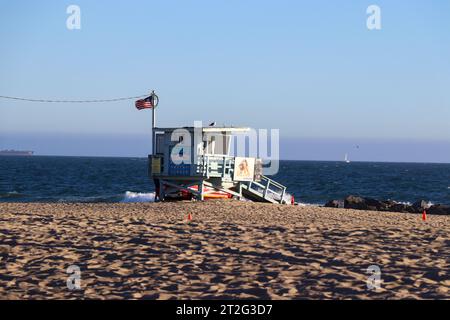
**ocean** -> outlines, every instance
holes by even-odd
[[[147,173],[147,158],[61,157],[49,156],[16,157],[15,156],[0,157],[0,202],[137,202],[154,201],[154,187]],[[350,194],[409,203],[423,199],[435,204],[450,204],[450,164],[414,163],[337,162],[319,161],[281,161],[279,173],[271,178],[287,186],[288,193],[293,194],[299,203],[315,205],[321,205],[332,199],[341,199]]]

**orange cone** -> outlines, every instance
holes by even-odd
[[[187,217],[188,221],[190,221],[192,220],[192,216],[190,212],[188,215],[188,219]]]
[[[427,217],[426,210],[424,210],[422,216],[422,220],[425,221],[426,221]]]

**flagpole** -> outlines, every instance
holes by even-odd
[[[153,129],[156,128],[156,118],[155,109],[156,105],[153,105],[152,110],[152,127]],[[155,98],[156,94],[155,94],[153,89],[151,96],[152,96],[152,103],[154,104],[156,100]]]
[[[155,153],[155,132],[156,124],[155,101],[155,93],[153,89],[151,94],[152,98],[152,105],[153,103],[152,110],[152,155],[156,154]]]

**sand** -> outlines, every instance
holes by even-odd
[[[163,203],[103,204],[38,204],[0,203],[0,299],[226,299],[375,299],[436,299],[449,299],[450,216],[429,216],[427,221],[421,221],[421,215],[400,213],[367,212],[342,209],[273,205],[230,200],[225,201]],[[66,269],[72,265],[80,267],[81,289],[68,290]],[[379,288],[367,289],[367,267],[377,265],[381,270]],[[187,221],[188,212],[192,214],[192,221]]]

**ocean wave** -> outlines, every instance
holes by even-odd
[[[121,202],[127,203],[142,202],[154,202],[155,200],[155,192],[147,193],[142,193],[136,192],[126,191],[124,197]]]
[[[92,196],[70,196],[59,199],[58,198],[58,202],[66,203],[70,202],[93,203],[115,203],[119,202],[124,203],[149,202],[154,202],[155,198],[155,192],[147,193],[143,193],[128,191],[126,191],[125,194],[110,195]]]
[[[303,207],[319,207],[323,206],[323,204],[307,203],[303,203],[301,202],[297,204],[298,206]]]
[[[406,205],[408,206],[412,206],[410,205],[414,204],[408,201],[399,201],[391,200],[398,204]],[[433,206],[434,204],[434,202],[429,201],[425,204],[429,207]]]
[[[120,197],[115,195],[100,195],[98,196],[68,196],[61,198],[60,198],[55,202],[64,203],[105,203],[116,202],[120,200]],[[48,200],[52,199],[50,198],[51,199],[46,199]]]
[[[20,193],[16,191],[10,191],[12,192],[8,192],[0,194],[0,198],[6,199],[15,198],[20,198],[25,197],[25,195]]]

